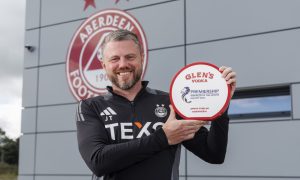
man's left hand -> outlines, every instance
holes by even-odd
[[[222,74],[222,76],[231,87],[231,97],[232,97],[235,91],[236,87],[236,72],[233,71],[231,67],[221,66],[219,69],[219,70]]]

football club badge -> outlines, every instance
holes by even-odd
[[[130,14],[124,11],[116,9],[106,9],[98,12],[86,19],[80,26],[75,33],[71,41],[68,51],[66,63],[66,72],[69,86],[72,93],[77,100],[85,99],[107,93],[106,86],[111,85],[111,84],[101,63],[101,57],[100,46],[107,34],[118,29],[124,29],[133,32],[138,36],[144,55],[143,73],[142,78],[144,75],[148,58],[147,47],[147,43],[144,31],[138,21]]]
[[[167,110],[164,106],[164,104],[161,104],[161,106],[157,104],[156,106],[155,113],[156,116],[162,118],[166,116],[167,114]]]
[[[170,89],[170,97],[171,103],[174,109],[181,117],[185,119],[206,120],[211,121],[222,115],[227,108],[230,100],[230,85],[227,84],[220,71],[218,67],[212,64],[204,62],[197,62],[188,65],[181,69],[174,77],[171,84]]]

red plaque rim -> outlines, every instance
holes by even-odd
[[[192,66],[199,65],[206,65],[214,68],[218,70],[217,71],[221,73],[216,65],[210,63],[204,62],[196,62],[187,65],[179,70],[175,75],[172,80],[170,87],[170,93],[169,93],[171,104],[172,105],[175,112],[183,118],[187,120],[197,120],[212,121],[214,120],[223,114],[226,110],[229,104],[231,97],[230,99],[231,86],[227,84],[227,97],[225,102],[221,109],[215,114],[213,116],[209,117],[188,117],[183,114],[176,106],[175,104],[172,96],[173,88],[174,83],[179,74],[180,74],[186,69]]]

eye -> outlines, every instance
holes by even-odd
[[[112,62],[117,62],[120,58],[118,56],[114,56],[110,58],[109,61]]]
[[[131,60],[132,60],[136,59],[136,55],[130,54],[131,55],[127,55],[126,58],[126,59]]]

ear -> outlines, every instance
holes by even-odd
[[[104,60],[103,57],[100,61],[101,65],[102,66],[105,71],[106,69],[106,63],[105,65]]]
[[[142,65],[144,65],[144,53],[141,53],[141,57]]]

